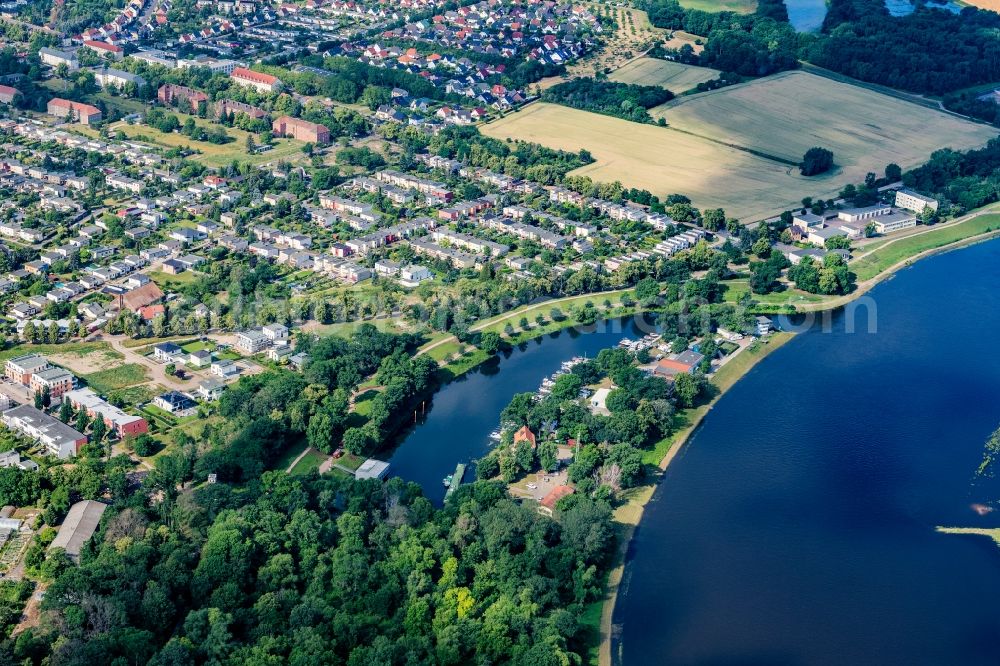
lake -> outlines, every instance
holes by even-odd
[[[545,377],[559,370],[562,362],[576,356],[595,357],[600,350],[615,346],[625,337],[638,338],[650,330],[640,331],[634,318],[603,321],[589,329],[569,329],[527,342],[445,386],[435,394],[426,415],[417,415],[421,422],[406,433],[388,460],[391,474],[420,484],[428,498],[441,503],[445,495],[444,477],[453,473],[458,462],[468,463],[486,454],[493,446],[488,437],[499,425],[500,414],[516,393],[535,391]],[[474,470],[469,470],[465,480],[474,480]]]
[[[1000,242],[995,241],[925,259],[869,293],[877,305],[877,333],[847,332],[843,313],[834,314],[830,332],[816,325],[770,355],[722,397],[666,473],[631,543],[614,619],[619,631],[614,650],[624,665],[667,664],[993,664],[1000,662],[1000,549],[985,537],[936,534],[935,526],[1000,526],[1000,515],[977,516],[970,505],[995,499],[998,490],[974,479],[985,439],[1000,423],[1000,360],[995,336],[1000,327]]]
[[[827,11],[826,0],[785,0],[785,4],[788,14],[790,24],[799,32],[817,32],[821,27]]]
[[[885,5],[891,16],[906,16],[915,12],[915,5],[909,0],[885,0]],[[930,8],[942,9],[954,13],[960,13],[962,6],[950,0],[947,2],[937,3],[928,1],[927,6]]]

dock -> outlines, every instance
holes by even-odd
[[[445,495],[445,499],[446,501],[457,488],[461,485],[466,469],[466,463],[459,463],[457,466],[455,471],[451,478],[451,482]]]

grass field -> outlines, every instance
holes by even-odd
[[[147,274],[153,282],[162,288],[169,290],[176,290],[184,286],[197,281],[201,274],[193,271],[186,271],[175,275],[159,271],[149,271]]]
[[[833,150],[838,171],[834,176],[837,184],[863,181],[869,171],[881,174],[886,164],[895,162],[905,169],[925,162],[933,151],[945,147],[964,149],[982,145],[997,134],[995,129],[857,86],[832,80],[805,72],[787,72],[778,75],[673,101],[651,111],[652,116],[666,118],[671,127],[715,141],[795,162],[813,145]]]
[[[285,160],[294,161],[305,158],[301,150],[304,142],[291,139],[274,139],[274,148],[264,153],[249,155],[246,150],[246,138],[249,133],[236,128],[225,128],[226,132],[236,140],[229,143],[220,145],[193,140],[186,136],[178,133],[165,134],[154,128],[144,125],[133,125],[123,122],[111,124],[112,132],[122,131],[129,138],[147,142],[167,148],[186,147],[199,150],[200,154],[194,155],[192,159],[211,167],[227,166],[235,159],[256,164]],[[220,126],[206,120],[194,117],[198,126],[215,127]],[[182,125],[191,116],[174,111]]]
[[[144,366],[133,363],[129,363],[117,367],[88,374],[83,376],[88,386],[101,395],[113,391],[145,382],[148,378]]]
[[[724,207],[730,215],[749,220],[758,219],[797,204],[803,195],[816,195],[816,181],[803,178],[790,166],[667,128],[637,123],[551,104],[537,103],[480,128],[484,134],[498,138],[514,138],[537,142],[550,147],[573,151],[587,149],[597,161],[574,171],[571,175],[584,175],[603,182],[619,181],[628,186],[648,190],[661,197],[676,192],[690,197],[698,208]],[[842,184],[838,181],[825,180],[824,189],[831,193]]]
[[[296,475],[303,475],[308,474],[314,470],[318,470],[319,466],[326,460],[327,455],[311,448],[295,465],[289,473]]]
[[[986,214],[959,223],[945,226],[925,233],[904,238],[886,245],[850,264],[857,275],[859,281],[869,279],[906,258],[914,256],[922,252],[944,246],[973,236],[1000,229],[1000,214]]]
[[[719,76],[720,72],[714,69],[689,65],[654,58],[644,57],[633,61],[611,74],[608,79],[618,82],[663,87],[678,95],[694,88],[700,83],[713,80]]]

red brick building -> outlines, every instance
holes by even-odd
[[[59,98],[53,98],[48,102],[47,109],[48,114],[54,116],[68,119],[72,122],[78,122],[85,125],[93,124],[102,121],[102,111],[96,107],[91,105]]]
[[[108,56],[112,58],[117,59],[123,56],[124,52],[123,48],[106,42],[94,40],[85,40],[83,43],[84,46],[89,48],[101,55]]]
[[[252,87],[262,92],[275,92],[281,89],[282,85],[281,80],[272,75],[240,67],[236,67],[232,72],[230,76],[233,81],[241,85]]]
[[[22,94],[16,88],[4,85],[0,85],[0,103],[11,104],[14,102],[15,98]]]
[[[321,124],[312,123],[307,121],[286,116],[281,116],[273,121],[272,130],[275,135],[288,137],[304,141],[322,144],[329,143],[330,137],[328,128]]]
[[[158,90],[157,97],[160,102],[165,105],[172,105],[176,99],[179,105],[186,101],[192,113],[197,113],[200,103],[204,102],[208,103],[208,96],[203,92],[199,91],[183,86],[172,84],[164,84]]]

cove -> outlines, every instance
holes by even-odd
[[[594,357],[603,349],[616,346],[624,337],[637,338],[653,329],[643,324],[641,332],[638,317],[599,321],[593,327],[567,329],[526,342],[451,382],[435,394],[425,414],[417,413],[417,422],[402,438],[389,459],[391,474],[420,484],[428,498],[437,503],[443,502],[445,488],[441,479],[454,472],[457,463],[469,463],[487,453],[493,447],[488,435],[499,426],[500,414],[516,393],[535,391],[544,378],[559,370],[562,362],[576,356]],[[474,469],[470,468],[465,481],[474,480]]]
[[[613,614],[613,659],[629,666],[651,664],[993,664],[1000,662],[1000,548],[984,537],[935,533],[936,525],[994,527],[1000,524],[1000,512],[979,517],[969,505],[996,499],[996,490],[972,481],[984,441],[1000,422],[1000,360],[995,335],[1000,328],[1000,242],[993,241],[924,259],[868,293],[877,307],[877,333],[868,333],[862,317],[855,333],[847,332],[844,312],[833,312],[828,329],[817,323],[761,362],[721,398],[666,471],[629,546],[624,577]]]

